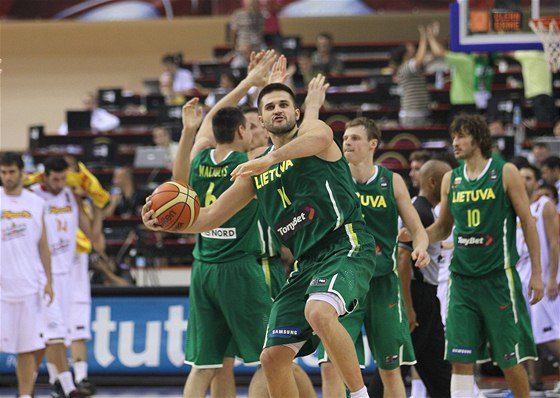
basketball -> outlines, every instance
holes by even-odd
[[[161,184],[154,190],[151,196],[151,210],[154,210],[154,216],[163,229],[170,232],[179,231],[190,226],[194,223],[198,216],[200,208],[200,203],[196,192],[188,185],[174,181],[169,181]]]

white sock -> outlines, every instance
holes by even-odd
[[[474,396],[474,375],[462,375],[452,374],[451,381],[451,398],[469,398]]]
[[[72,375],[69,371],[65,371],[67,372],[60,373],[58,377],[59,380],[62,386],[64,392],[67,397],[72,391],[76,389],[75,385],[72,379]]]
[[[425,386],[422,380],[420,379],[412,379],[411,384],[411,398],[426,398],[427,396],[427,391]]]
[[[479,393],[480,395],[480,390],[476,382],[474,382],[474,387],[473,385],[474,393],[474,397],[478,397]]]
[[[77,384],[87,377],[88,375],[88,366],[87,362],[83,361],[79,361],[81,362],[75,362],[73,365],[74,375],[74,379],[76,383]]]
[[[368,391],[367,393],[367,388],[364,386],[363,388],[359,390],[354,392],[350,392],[350,398],[369,398]]]
[[[54,384],[58,377],[58,371],[56,366],[52,363],[47,362],[46,364],[49,376],[49,382],[50,384]]]
[[[31,395],[18,395],[19,398],[32,398]]]

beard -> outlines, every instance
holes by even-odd
[[[294,119],[293,121],[287,120],[285,124],[281,125],[276,125],[276,126],[271,123],[267,123],[265,126],[269,133],[276,135],[285,135],[292,131],[296,125],[296,121]]]

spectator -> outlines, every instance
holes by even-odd
[[[91,111],[91,117],[90,121],[91,131],[95,133],[111,131],[119,127],[120,125],[120,119],[116,116],[102,108],[98,107],[98,99],[94,94],[88,93],[82,100],[85,111]],[[61,124],[58,130],[58,135],[68,135],[68,126],[66,122]]]
[[[178,144],[172,140],[171,133],[169,129],[163,126],[156,126],[152,132],[152,138],[155,146],[169,150],[168,151],[168,158],[169,168],[171,168],[175,158],[177,152]]]
[[[264,30],[265,17],[260,9],[258,0],[242,0],[243,7],[233,12],[230,21],[230,31],[233,49],[239,51],[242,45],[249,45],[249,52],[254,50],[257,51],[265,48],[264,35],[263,28]]]
[[[491,95],[491,87],[493,76],[493,69],[489,64],[488,54],[478,53],[480,54],[453,52],[446,50],[438,40],[439,24],[435,23],[427,27],[426,32],[431,52],[434,56],[443,58],[447,64],[451,67],[451,85],[450,89],[451,117],[461,113],[476,113],[477,108],[486,108],[488,100]]]
[[[220,74],[219,81],[219,87],[211,91],[211,92],[207,97],[204,103],[207,108],[211,108],[223,97],[237,86],[237,80],[233,74],[229,71],[225,71]],[[247,95],[240,100],[237,106],[245,105],[247,102]]]
[[[529,161],[533,164],[539,168],[541,168],[545,160],[551,155],[549,145],[543,142],[535,142],[531,148],[531,152],[528,157]]]
[[[113,174],[113,187],[111,190],[111,199],[109,204],[104,210],[104,215],[105,217],[114,215],[127,217],[139,215],[141,207],[145,204],[146,193],[136,189],[133,178],[133,169],[129,166],[124,166],[116,169]]]
[[[546,183],[555,187],[560,195],[560,157],[556,156],[551,156],[545,159],[541,167],[542,178]],[[558,204],[557,207],[558,212],[560,212],[560,204]]]
[[[335,73],[343,73],[343,62],[333,50],[333,36],[328,32],[323,32],[318,34],[316,41],[316,50],[312,56],[313,69],[315,74],[320,73],[324,74]]]
[[[424,150],[418,150],[411,153],[409,159],[410,164],[410,168],[409,175],[411,183],[413,189],[417,191],[420,187],[420,170],[424,163],[425,163],[433,157],[428,151]]]
[[[164,67],[164,70],[160,76],[160,93],[166,97],[166,101],[170,104],[182,104],[185,100],[184,96],[189,96],[196,93],[196,86],[192,72],[187,69],[180,67],[181,61],[177,55],[165,55],[161,61]]]
[[[312,52],[308,50],[303,50],[298,54],[297,61],[297,65],[295,68],[294,73],[292,77],[293,86],[297,88],[306,88],[311,80],[315,75],[314,68],[313,70]]]
[[[284,5],[285,0],[261,0],[261,5],[263,2],[263,12],[265,16],[264,26],[263,31],[265,44],[270,48],[274,49],[279,52],[281,52],[282,46],[282,38],[279,18],[278,15]]]
[[[408,43],[405,47],[400,47],[395,50],[391,56],[390,62],[394,72],[394,79],[401,90],[401,95],[399,117],[400,124],[405,127],[412,127],[425,124],[429,121],[430,111],[430,98],[426,84],[426,79],[423,73],[427,44],[426,32],[424,26],[420,25],[418,28],[420,36],[419,43],[417,49],[412,43]]]

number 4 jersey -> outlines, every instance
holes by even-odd
[[[473,277],[485,275],[491,272],[515,266],[518,259],[518,255],[516,247],[516,215],[503,186],[503,169],[505,162],[497,157],[492,157],[484,170],[476,180],[470,180],[467,176],[466,165],[458,167],[452,171],[448,201],[449,208],[454,218],[455,227],[454,232],[454,249],[450,267],[451,271],[461,275]]]

